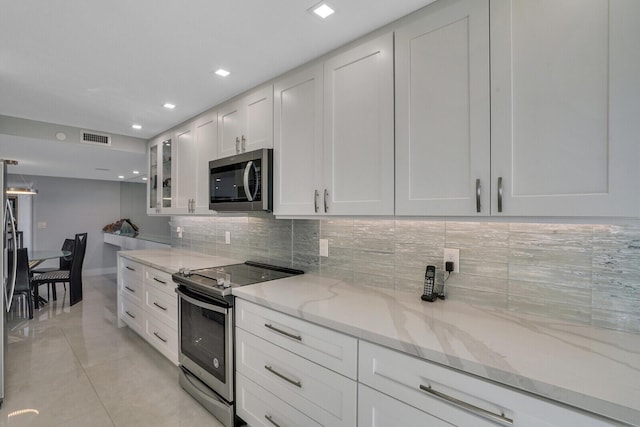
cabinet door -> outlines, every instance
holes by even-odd
[[[394,211],[394,119],[393,66],[393,34],[386,34],[329,59],[324,64],[325,79],[324,150],[324,175],[328,214],[379,215],[392,215]]]
[[[244,111],[244,122],[243,131],[241,135],[241,148],[242,152],[246,152],[264,148],[273,148],[273,86],[269,85],[255,91],[242,99]]]
[[[148,156],[149,160],[148,175],[147,214],[169,214],[173,206],[174,194],[174,187],[172,184],[172,178],[175,174],[175,165],[173,161],[174,147],[171,135],[163,135],[148,143]]]
[[[242,134],[242,114],[241,104],[236,101],[225,104],[220,107],[218,115],[218,158],[231,156],[240,152],[241,146],[240,138]]]
[[[454,0],[446,2],[437,2],[425,9],[420,15],[396,32],[395,40],[396,86],[396,215],[488,215],[490,211],[490,139],[489,62],[489,0]]]
[[[638,134],[640,129],[637,113],[640,109],[640,63],[635,45],[640,38],[640,26],[636,25],[640,12],[640,2],[629,0],[497,0],[491,2],[492,138],[492,185],[497,189],[499,179],[502,183],[500,207],[497,196],[492,198],[492,215],[609,216],[637,216],[640,212],[637,185],[640,179]]]
[[[204,214],[209,213],[209,161],[213,160],[217,158],[218,143],[217,126],[217,113],[213,112],[199,118],[195,123],[195,135],[196,157],[195,163],[196,169],[195,196],[195,207],[196,213]]]
[[[176,188],[176,196],[175,200],[174,213],[189,213],[191,205],[191,201],[195,196],[196,172],[195,166],[197,161],[196,150],[193,126],[190,124],[183,128],[179,129],[175,132],[176,172],[176,181],[174,185]]]
[[[323,87],[323,70],[322,63],[295,73],[277,82],[274,87],[274,215],[301,215],[318,213],[321,208],[321,193],[323,189],[322,151]]]

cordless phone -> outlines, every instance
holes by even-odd
[[[422,300],[431,302],[435,301],[437,297],[437,293],[435,291],[435,266],[431,265],[428,265],[425,272],[424,287],[423,295],[421,297]]]

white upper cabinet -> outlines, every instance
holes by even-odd
[[[266,85],[243,97],[219,106],[218,121],[218,158],[225,157],[244,152],[256,150],[262,148],[273,148],[273,85]]]
[[[196,180],[195,185],[195,200],[192,204],[192,210],[199,214],[209,213],[209,161],[213,160],[217,158],[218,144],[218,136],[217,129],[218,125],[216,112],[210,112],[196,119],[194,124],[195,154],[195,163],[196,168],[195,173]]]
[[[320,196],[323,213],[338,215],[394,215],[394,146],[393,35],[390,33],[363,43],[324,62],[324,178],[325,186]]]
[[[396,89],[396,215],[490,215],[489,181],[490,177],[489,22],[488,0],[452,0],[433,4],[395,32]]]
[[[503,215],[562,216],[638,216],[640,212],[639,194],[636,187],[639,181],[640,125],[637,115],[640,110],[640,56],[636,53],[640,30],[637,19],[640,14],[640,2],[633,0],[491,0],[491,78],[492,190],[497,194],[492,199],[492,214]]]
[[[176,213],[190,213],[192,201],[195,196],[196,174],[196,164],[197,160],[194,134],[193,123],[189,124],[176,130],[175,134],[176,168],[176,177],[175,181],[176,191],[175,204],[174,206]]]
[[[323,114],[323,67],[321,63],[292,74],[274,83],[274,215],[308,215],[320,212],[320,194],[323,190],[323,142],[322,138]]]
[[[175,163],[173,160],[175,153],[175,145],[172,139],[172,133],[166,133],[148,142],[147,146],[148,162],[149,160],[148,169],[147,214],[171,214],[174,206],[175,192],[175,187],[172,182],[172,177],[175,176]]]

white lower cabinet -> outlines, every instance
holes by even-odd
[[[388,396],[362,384],[358,385],[358,427],[393,427],[397,426],[410,427],[451,427],[453,425]]]
[[[152,267],[118,256],[118,285],[117,304],[118,310],[117,317],[118,327],[128,326],[146,340],[173,363],[178,366],[178,318],[177,295],[175,291],[175,285],[170,274]]]
[[[144,338],[154,347],[174,364],[178,366],[178,335],[177,328],[167,324],[153,314],[146,312],[145,315],[145,321]]]
[[[241,300],[236,300],[236,368],[238,383],[236,396],[238,401],[237,414],[250,425],[283,426],[356,426],[357,386],[355,379],[357,359],[357,339],[299,319]]]
[[[119,307],[118,309],[123,322],[125,323],[138,334],[142,335],[144,330],[143,317],[143,309],[139,302],[135,300],[126,294],[121,294],[119,298]]]
[[[387,348],[360,340],[359,345],[359,382],[375,389],[420,410],[413,414],[417,419],[403,425],[415,425],[419,421],[424,425],[448,425],[446,424],[430,424],[432,416],[456,426],[477,426],[552,427],[576,426],[585,427],[599,427],[619,425],[612,421],[598,418],[591,414],[521,392],[484,380]],[[400,425],[373,422],[375,424],[367,423],[358,425]],[[389,408],[379,410],[384,414]]]
[[[236,389],[237,409],[238,413],[242,415],[243,420],[251,426],[257,426],[272,427],[276,426],[285,427],[301,427],[299,426],[311,427],[322,426],[293,407],[287,404],[277,397],[241,374],[237,374],[236,379]]]

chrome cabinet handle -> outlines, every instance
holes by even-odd
[[[328,208],[328,198],[329,194],[327,189],[325,189],[324,192],[324,212],[327,213],[329,209]]]
[[[160,305],[155,302],[153,302],[153,305],[159,308],[164,311],[167,311],[167,308]]]
[[[481,188],[480,179],[476,179],[476,212],[479,213],[481,212]]]
[[[236,146],[236,153],[240,153],[240,149],[239,147],[240,141],[238,137],[237,136],[235,140]]]
[[[241,148],[242,152],[245,152],[246,150],[246,139],[244,135],[242,135],[241,138]]]
[[[426,386],[420,384],[419,389],[424,391],[455,406],[474,413],[479,416],[505,425],[513,425],[513,419],[506,417],[504,413],[500,414],[497,414],[471,404],[455,398],[435,390],[430,385]]]
[[[125,289],[131,292],[131,293],[135,293],[137,292],[133,289],[127,286],[125,286]]]
[[[273,420],[272,416],[265,414],[265,419],[267,419],[272,425],[276,427],[280,427],[280,425]]]
[[[153,334],[159,339],[163,342],[166,343],[167,341],[167,339],[162,338],[158,333],[154,332]]]
[[[154,276],[153,280],[162,284],[166,285],[168,283],[166,282],[161,280],[155,277]]]
[[[302,382],[293,380],[282,374],[273,369],[270,365],[264,365],[265,369],[282,379],[300,388],[301,388],[301,383]]]
[[[135,315],[134,315],[127,311],[124,312],[130,317],[134,319],[135,319]]]
[[[498,177],[498,213],[502,212],[503,208],[502,206],[503,198],[503,179],[502,177]]]
[[[317,189],[315,190],[314,191],[314,207],[315,213],[318,213],[319,209],[318,202],[319,193]]]
[[[136,271],[136,269],[129,266],[126,266],[125,268],[131,271]]]
[[[299,335],[295,335],[287,332],[275,327],[270,324],[265,323],[264,326],[269,329],[276,332],[293,339],[300,341],[302,341],[302,337]]]

